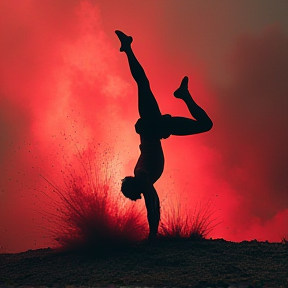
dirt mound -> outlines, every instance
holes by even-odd
[[[62,251],[51,249],[30,250],[24,253],[0,255],[0,287],[23,286],[38,286],[61,287],[69,285],[75,286],[112,287],[134,286],[141,287],[222,287],[288,287],[288,248],[287,243],[274,243],[251,241],[246,241],[239,243],[230,242],[223,240],[209,240],[193,241],[186,239],[175,239],[163,238],[153,243],[145,242],[140,242],[115,248],[90,251]]]

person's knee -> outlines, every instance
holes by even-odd
[[[211,130],[213,126],[213,123],[211,119],[207,120],[207,122],[205,124],[205,130],[206,132]]]

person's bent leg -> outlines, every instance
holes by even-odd
[[[183,117],[171,117],[169,125],[170,125],[172,135],[190,135],[204,132],[208,131],[212,128],[213,124],[212,120],[209,117],[205,111],[198,105],[196,103],[192,97],[188,89],[188,78],[186,75],[182,80],[180,86],[174,93],[175,97],[183,100],[186,104],[191,114],[196,120],[191,119]]]
[[[126,53],[130,69],[132,76],[136,82],[138,87],[138,99],[139,113],[141,118],[150,118],[157,117],[161,116],[160,110],[156,100],[150,88],[149,80],[148,79],[143,68],[132,51],[131,44],[133,40],[131,36],[127,36],[127,35],[120,31],[116,30],[115,32],[121,42],[121,46],[120,51]]]

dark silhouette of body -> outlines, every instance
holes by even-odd
[[[160,217],[160,208],[158,195],[153,185],[161,176],[164,168],[164,156],[160,140],[167,138],[171,135],[179,135],[177,136],[191,135],[208,131],[212,128],[213,123],[204,110],[195,103],[188,90],[188,76],[183,78],[179,88],[174,93],[175,97],[183,100],[186,104],[191,114],[196,120],[183,117],[172,117],[169,115],[162,115],[155,98],[150,88],[149,81],[142,67],[133,53],[131,46],[133,39],[117,29],[115,32],[121,43],[120,52],[126,53],[131,73],[137,84],[138,88],[138,108],[140,117],[135,126],[136,131],[140,136],[140,149],[141,153],[134,170],[134,176],[125,177],[122,181],[122,185],[121,190],[124,195],[134,201],[141,198],[141,193],[143,194],[147,211],[147,215],[150,231],[149,238],[155,238],[157,234]]]

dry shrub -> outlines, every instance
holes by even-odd
[[[123,245],[142,240],[148,233],[147,229],[148,227],[146,217],[143,216],[143,211],[139,209],[138,203],[132,202],[124,197],[120,191],[120,185],[115,185],[112,175],[115,177],[112,169],[107,167],[107,163],[100,161],[104,167],[100,168],[94,161],[91,161],[89,156],[79,153],[78,157],[79,163],[69,164],[61,173],[61,177],[56,177],[56,182],[48,179],[42,176],[48,184],[53,193],[45,193],[51,200],[51,205],[55,212],[45,212],[44,216],[53,226],[50,230],[56,243],[62,248],[67,249],[84,249],[100,251],[104,248],[113,249],[121,249]],[[191,211],[181,205],[182,202],[180,198],[176,205],[172,203],[161,212],[161,221],[159,229],[159,237],[180,238],[203,239],[218,225],[217,218],[213,217],[214,214],[210,200],[204,205],[197,205],[191,214]],[[73,166],[78,167],[72,169]]]
[[[198,240],[205,239],[212,230],[220,223],[214,215],[215,214],[210,200],[204,205],[196,205],[196,206],[193,212],[182,205],[179,198],[176,205],[171,203],[164,210],[162,214],[160,226],[159,233],[162,237],[173,238],[188,238],[192,240]]]
[[[70,171],[64,177],[64,184],[58,185],[43,177],[49,184],[54,193],[57,197],[51,197],[53,205],[57,209],[55,213],[46,213],[46,217],[55,224],[52,232],[56,241],[62,248],[69,249],[94,249],[98,251],[104,248],[110,249],[141,240],[147,232],[147,225],[140,209],[136,207],[136,204],[124,198],[120,191],[114,191],[112,178],[107,176],[107,168],[104,172],[92,165],[84,165],[83,163],[81,172]]]
[[[288,246],[288,237],[283,236],[281,239],[281,243]]]

